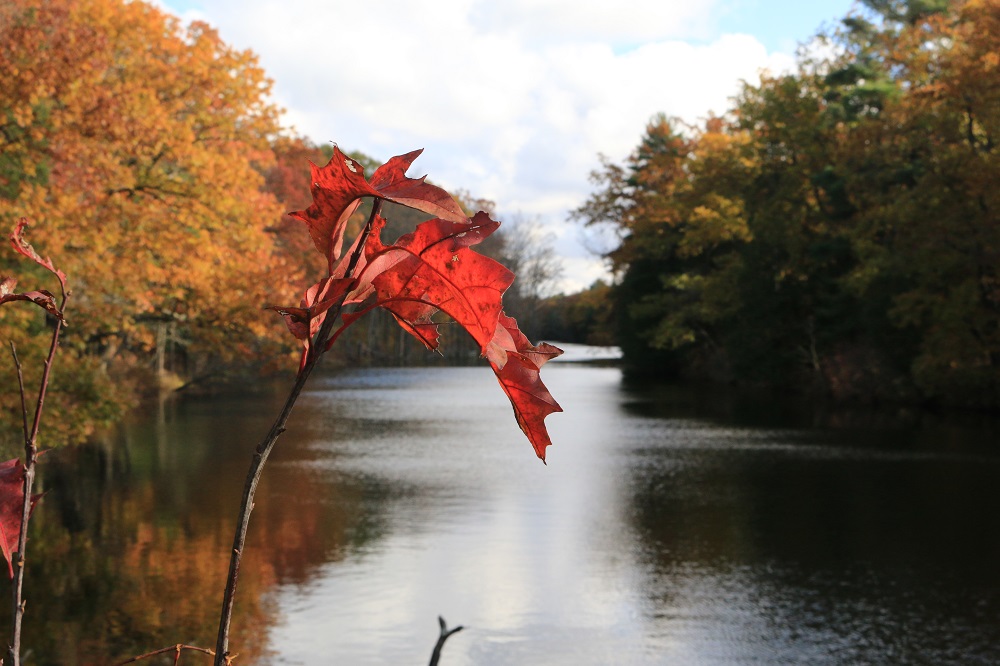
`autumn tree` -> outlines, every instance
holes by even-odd
[[[880,123],[868,123],[857,132],[851,186],[861,209],[856,237],[865,254],[866,273],[857,275],[855,286],[868,292],[890,283],[895,287],[888,306],[891,322],[915,336],[912,375],[922,392],[968,404],[993,405],[1000,403],[1000,294],[996,278],[1000,259],[1000,228],[996,223],[1000,204],[994,184],[1000,173],[995,141],[1000,125],[1000,71],[997,53],[1000,46],[1000,3],[992,0],[950,3],[946,9],[917,2],[919,13],[892,12],[870,37],[871,49],[893,74],[901,92],[886,107]]]
[[[204,22],[186,26],[147,3],[116,0],[13,0],[4,4],[0,55],[0,217],[28,215],[38,223],[33,235],[53,254],[63,258],[67,271],[79,276],[75,288],[76,314],[66,348],[92,371],[130,364],[163,372],[172,369],[189,377],[209,374],[235,359],[248,360],[269,346],[274,327],[262,321],[253,304],[277,288],[268,277],[285,265],[265,227],[281,212],[273,196],[264,192],[262,172],[273,161],[270,145],[278,130],[278,110],[267,101],[270,84],[252,53],[231,48]]]
[[[677,369],[684,355],[706,343],[711,346],[715,337],[714,322],[729,310],[731,293],[725,276],[735,270],[732,248],[750,238],[740,200],[719,188],[720,184],[735,188],[745,178],[737,150],[739,141],[723,132],[725,125],[721,119],[711,119],[703,131],[685,126],[678,121],[659,116],[648,125],[644,138],[624,168],[609,163],[593,178],[604,185],[574,215],[588,225],[615,225],[622,241],[609,255],[614,270],[621,276],[615,290],[619,342],[629,358],[645,357],[646,366]],[[733,180],[715,181],[720,171]]]
[[[615,291],[624,350],[647,368],[712,370],[744,382],[818,386],[841,397],[919,399],[983,406],[1000,406],[1000,318],[997,267],[1000,263],[995,182],[1000,175],[995,143],[1000,117],[1000,1],[868,0],[825,39],[833,48],[809,51],[793,74],[763,76],[757,84],[746,86],[727,115],[695,130],[657,119],[625,166],[607,164],[596,176],[598,190],[577,214],[586,224],[611,224],[621,241],[610,254],[621,277]]]

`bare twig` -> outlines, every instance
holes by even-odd
[[[296,377],[284,406],[266,436],[255,449],[245,482],[231,554],[230,564],[224,596],[215,654],[214,666],[225,666],[230,663],[229,648],[230,628],[242,556],[255,494],[265,463],[278,439],[283,432],[290,414],[310,375],[324,352],[334,326],[339,318],[343,305],[342,300],[340,305],[327,311],[322,325],[316,335],[311,341],[306,360]],[[368,221],[349,260],[345,277],[352,277],[360,261],[365,243],[381,207],[381,199],[376,198]]]
[[[178,663],[182,650],[189,650],[209,655],[214,656],[215,652],[209,649],[183,644],[177,644],[143,654],[118,663],[114,666],[122,666],[140,661],[144,659],[173,651],[175,654],[174,664]]]
[[[12,339],[8,342],[11,348],[12,356],[15,365],[18,383],[22,413],[24,439],[27,440],[29,431],[27,406],[26,401],[26,394],[23,379],[22,365],[17,355],[16,347]]]
[[[447,628],[446,622],[443,617],[439,616],[440,634],[432,653],[429,666],[438,666],[441,652],[445,642],[449,637],[463,629],[462,624],[451,629]]]

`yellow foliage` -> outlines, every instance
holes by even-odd
[[[281,215],[279,203],[263,190],[262,170],[273,160],[270,143],[279,131],[279,110],[268,101],[270,84],[253,53],[228,47],[208,24],[195,22],[187,26],[149,4],[120,0],[12,0],[3,11],[3,37],[0,41],[0,128],[7,140],[0,145],[0,222],[8,225],[23,214],[33,220],[32,241],[70,277],[72,326],[66,335],[80,347],[97,345],[106,353],[112,340],[117,353],[149,358],[155,340],[149,321],[172,321],[185,331],[175,341],[190,357],[232,359],[237,353],[254,352],[278,337],[280,325],[260,313],[261,304],[295,298],[276,276],[287,271],[266,228]]]

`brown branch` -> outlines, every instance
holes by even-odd
[[[15,365],[18,382],[19,392],[21,405],[23,426],[23,434],[26,442],[28,439],[29,431],[28,416],[26,400],[26,395],[23,378],[22,366],[17,355],[16,348],[12,339],[9,343]]]
[[[65,321],[56,319],[47,357],[45,361],[37,398],[34,415],[30,430],[27,426],[27,410],[20,363],[15,356],[22,401],[22,412],[24,420],[25,450],[25,467],[23,485],[23,499],[21,521],[16,552],[12,554],[12,566],[14,573],[14,579],[12,587],[12,639],[8,651],[11,666],[20,666],[21,633],[26,603],[23,597],[24,565],[28,527],[32,504],[32,492],[37,456],[36,441],[53,363],[59,342],[60,333]],[[64,290],[59,310],[64,313],[68,295]]]
[[[215,653],[215,666],[226,666],[232,658],[228,653],[230,628],[241,561],[256,489],[262,474],[263,467],[277,440],[284,431],[289,416],[310,375],[326,349],[326,344],[343,307],[343,297],[339,305],[327,311],[322,325],[310,345],[306,360],[298,374],[282,409],[266,436],[255,449],[245,482],[231,554],[230,564],[224,596]],[[381,206],[381,199],[376,199],[368,221],[350,258],[345,276],[352,277],[361,257],[364,246]]]
[[[185,649],[209,655],[214,656],[215,652],[209,649],[183,644],[177,644],[143,654],[118,663],[114,666],[122,666],[140,661],[147,658],[174,651],[175,655],[174,663],[177,664],[181,653]],[[230,659],[225,663],[231,663]]]

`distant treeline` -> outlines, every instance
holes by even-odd
[[[694,376],[751,384],[809,388],[843,399],[912,401],[1000,408],[1000,147],[1000,0],[867,0],[836,27],[802,50],[794,75],[763,75],[759,83],[745,86],[728,113],[696,128],[666,117],[656,117],[624,166],[607,161],[593,177],[597,190],[575,215],[592,229],[611,233],[616,240],[609,254],[616,278],[605,305],[599,305],[601,285],[570,302],[549,301],[595,341],[612,332],[633,369],[668,376]]]

